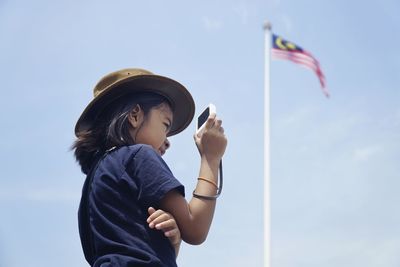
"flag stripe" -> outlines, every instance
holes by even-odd
[[[275,57],[275,58],[282,59],[286,59],[303,66],[314,71],[319,77],[322,81],[323,79],[323,83],[325,86],[325,78],[323,74],[319,68],[318,68],[314,65],[307,62],[304,62],[303,60],[295,58],[290,58],[283,56]]]
[[[274,53],[272,54],[273,58],[281,59],[285,59],[293,61],[297,63],[306,65],[313,70],[317,70],[318,68],[318,66],[313,62],[307,59],[303,59],[303,58],[291,55],[284,54],[278,53]]]
[[[302,66],[309,69],[313,70],[318,77],[324,94],[328,96],[329,94],[325,87],[326,87],[326,81],[324,76],[320,69],[318,68],[314,65],[306,63],[304,61],[294,58],[283,57],[279,57],[279,59],[288,59],[293,62]]]
[[[295,59],[304,62],[304,64],[310,64],[310,66],[315,66],[315,68],[320,68],[319,63],[316,59],[307,55],[302,54],[297,52],[281,51],[281,50],[272,49],[272,56],[290,60]]]
[[[304,59],[301,57],[290,55],[289,55],[286,53],[281,53],[277,52],[279,53],[272,53],[272,55],[274,58],[281,59],[286,59],[298,64],[302,65],[314,71],[320,78],[320,79],[324,80],[323,84],[325,84],[325,78],[321,70],[318,65],[314,62],[307,59]]]

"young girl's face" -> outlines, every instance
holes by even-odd
[[[162,156],[170,146],[167,136],[171,126],[173,118],[173,114],[171,109],[169,105],[163,102],[162,104],[150,110],[146,117],[144,115],[143,110],[140,109],[138,116],[138,125],[135,130],[132,134],[133,138],[137,144],[146,144],[151,146]]]

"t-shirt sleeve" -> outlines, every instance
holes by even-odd
[[[156,208],[158,207],[162,198],[171,190],[176,190],[183,196],[185,195],[184,190],[184,186],[175,178],[165,162],[156,152],[154,149],[144,144],[138,151],[133,158],[133,168],[132,175],[138,189],[138,201],[146,207],[152,206]]]

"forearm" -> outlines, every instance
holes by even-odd
[[[176,190],[171,190],[161,201],[161,207],[172,214],[176,220],[181,233],[182,240],[190,244],[201,244],[206,238],[208,234],[214,214],[216,203],[216,199],[207,199],[199,197],[193,197],[188,204],[185,198]],[[199,176],[204,179],[198,180],[195,190],[196,195],[210,197],[215,196],[218,190],[218,171],[219,165],[227,144],[227,140],[224,134],[223,128],[221,126],[222,121],[215,118],[215,114],[209,117],[206,123],[205,130],[201,135],[197,134],[193,135],[201,156],[201,160]]]
[[[183,239],[187,242],[194,244],[199,244],[203,242],[206,238],[208,234],[210,228],[214,213],[216,204],[216,200],[207,200],[194,197],[190,200],[188,205],[193,224],[192,230],[189,236],[184,236]],[[212,181],[216,184],[218,184],[218,175],[219,159],[209,159],[202,157],[200,166],[199,177],[201,177]],[[216,195],[217,191],[217,187],[211,183],[203,180],[198,180],[195,190],[196,194],[206,196],[212,196]]]

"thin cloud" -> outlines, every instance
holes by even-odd
[[[304,107],[302,108],[297,110],[283,117],[278,120],[278,125],[277,125],[280,129],[283,128],[292,127],[302,125],[304,121],[315,114],[316,112],[315,108],[308,107]]]
[[[400,109],[398,109],[395,114],[394,125],[396,126],[400,125]]]
[[[273,0],[273,4],[276,6],[280,6],[280,5],[282,1],[283,0]]]
[[[239,5],[234,7],[233,9],[234,11],[239,17],[242,24],[245,25],[248,23],[249,14],[248,7],[244,4],[243,3]]]
[[[333,229],[332,230],[336,237],[324,235],[324,238],[318,237],[297,235],[289,238],[282,238],[274,240],[275,247],[274,252],[273,263],[279,263],[280,266],[293,266],[293,261],[298,261],[303,263],[303,265],[332,267],[337,266],[360,266],[371,267],[378,266],[393,267],[398,266],[398,249],[400,242],[395,239],[385,239],[373,237],[361,238],[351,233],[351,228],[346,235]],[[304,255],[311,256],[313,257],[304,257]],[[309,249],[314,247],[314,251]]]
[[[48,188],[24,189],[26,190],[17,189],[3,188],[0,192],[0,200],[14,201],[18,201],[20,200],[24,201],[45,202],[74,202],[80,200],[80,192],[72,189]]]
[[[288,32],[286,33],[291,33],[293,28],[293,25],[292,20],[288,15],[282,14],[280,18],[280,20],[281,20],[285,30]]]
[[[202,18],[202,22],[205,29],[209,31],[216,31],[221,30],[223,25],[222,21],[214,18],[211,18],[206,16]]]
[[[359,162],[362,161],[367,161],[374,156],[379,153],[384,149],[379,145],[372,145],[366,147],[355,149],[353,153],[353,158],[354,160]]]

